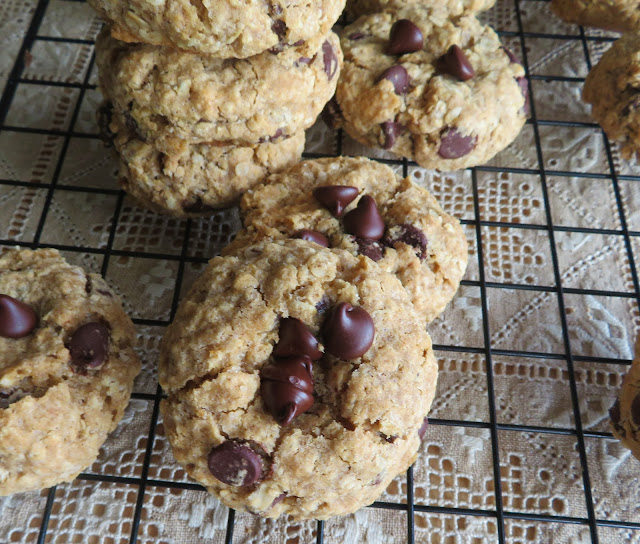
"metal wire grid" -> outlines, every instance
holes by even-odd
[[[501,36],[519,40],[528,77],[531,100],[531,117],[528,123],[533,127],[538,168],[503,168],[484,166],[471,169],[475,220],[462,220],[463,224],[475,229],[479,267],[479,281],[465,280],[463,284],[481,289],[484,348],[474,348],[452,345],[434,345],[435,349],[444,352],[473,353],[485,356],[488,392],[489,422],[442,419],[429,419],[432,425],[481,428],[490,431],[495,489],[495,509],[468,509],[414,504],[413,468],[406,471],[406,503],[376,502],[370,507],[403,511],[407,514],[407,543],[415,542],[414,513],[450,514],[494,518],[497,528],[496,542],[506,543],[505,520],[526,520],[588,526],[592,543],[599,543],[597,527],[605,527],[640,530],[640,523],[596,518],[584,438],[604,439],[611,438],[610,432],[586,432],[582,424],[573,362],[630,364],[630,360],[616,360],[572,355],[565,309],[565,295],[570,294],[633,298],[636,305],[640,299],[640,288],[631,242],[633,238],[640,238],[640,232],[628,230],[618,180],[640,182],[640,175],[619,175],[615,166],[610,143],[602,133],[609,169],[609,174],[588,173],[545,169],[542,155],[540,126],[597,128],[597,124],[538,119],[532,80],[584,82],[584,78],[539,76],[530,74],[525,38],[546,38],[581,42],[587,67],[591,68],[589,41],[615,39],[589,36],[580,27],[578,34],[558,35],[523,31],[521,4],[540,0],[515,0],[518,31],[500,31]],[[58,184],[60,173],[71,138],[97,138],[99,136],[73,131],[85,92],[96,87],[89,83],[94,61],[92,57],[82,83],[46,82],[22,77],[30,50],[36,40],[91,45],[92,41],[38,35],[49,0],[39,0],[0,101],[0,132],[51,135],[63,138],[62,148],[50,183],[40,183],[38,187],[47,189],[45,201],[32,242],[26,242],[13,239],[0,239],[0,245],[36,247],[44,245],[71,252],[84,252],[103,255],[101,274],[106,275],[111,257],[141,257],[171,260],[178,264],[177,279],[171,306],[171,317],[175,314],[186,263],[205,263],[207,258],[190,256],[187,251],[193,221],[185,221],[182,248],[178,255],[114,249],[114,242],[123,206],[124,193],[116,189],[102,189]],[[505,511],[502,498],[498,431],[521,431],[571,436],[577,439],[586,504],[586,518]],[[493,356],[516,356],[564,361],[567,365],[575,429],[497,423],[493,368]],[[491,348],[487,296],[487,288],[547,291],[556,295],[561,318],[564,353],[554,354]],[[633,292],[567,288],[562,286],[555,236],[557,232],[595,233],[622,237],[633,282]],[[481,227],[544,230],[549,236],[555,286],[547,287],[486,281]],[[113,196],[117,199],[106,248],[95,248],[40,243],[47,214],[56,190],[90,192]],[[612,180],[621,229],[597,229],[559,226],[552,223],[547,181],[548,175]],[[541,181],[547,223],[543,225],[481,220],[477,178],[479,172],[504,172],[538,176]],[[78,88],[79,93],[67,130],[46,130],[5,124],[17,87],[32,84]],[[134,485],[138,489],[129,542],[133,544],[137,541],[146,489],[151,486],[167,489],[203,490],[199,485],[149,478],[149,471],[155,438],[161,389],[157,387],[155,394],[134,393],[133,397],[154,403],[140,478],[84,473],[78,479]],[[45,543],[55,495],[55,487],[48,492],[37,543]],[[224,543],[233,543],[235,512],[229,509]],[[171,320],[133,319],[137,325],[166,326]],[[406,160],[383,160],[401,168],[405,177],[412,163]],[[30,182],[11,179],[0,179],[0,186],[30,186]],[[317,521],[316,543],[324,542],[324,522]],[[337,133],[338,154],[342,154],[342,134]],[[306,154],[308,158],[324,155]]]

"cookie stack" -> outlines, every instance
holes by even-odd
[[[160,345],[159,380],[168,397],[160,403],[165,429],[175,456],[189,474],[229,507],[271,517],[287,514],[296,519],[319,519],[346,514],[374,501],[397,475],[407,469],[415,459],[427,425],[427,416],[435,391],[438,368],[425,324],[436,317],[455,294],[467,264],[467,243],[459,221],[445,213],[426,190],[398,176],[386,165],[364,158],[342,157],[304,161],[248,191],[240,201],[244,228],[219,257],[214,257],[182,302]]]
[[[211,214],[213,209],[233,205],[242,193],[269,174],[297,163],[304,147],[304,132],[314,121],[335,90],[343,59],[337,36],[330,29],[344,8],[344,0],[318,0],[302,4],[288,0],[270,3],[168,0],[162,10],[152,11],[148,2],[94,0],[90,2],[111,25],[104,28],[96,40],[96,62],[99,69],[100,88],[107,101],[100,117],[120,157],[120,184],[143,205],[164,213],[185,217]]]

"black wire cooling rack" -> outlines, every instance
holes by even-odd
[[[477,279],[463,281],[463,285],[479,289],[483,328],[484,347],[477,348],[444,344],[434,345],[439,354],[474,354],[485,358],[488,399],[488,422],[451,419],[430,419],[432,426],[479,428],[490,434],[495,499],[493,508],[465,508],[419,504],[414,499],[414,473],[411,467],[406,474],[406,502],[375,502],[370,508],[406,512],[406,543],[417,543],[415,517],[419,513],[488,518],[494,521],[496,529],[494,537],[479,537],[472,542],[525,542],[505,532],[505,525],[514,520],[551,524],[577,525],[587,529],[591,542],[617,542],[616,537],[602,538],[598,533],[601,528],[619,529],[634,542],[640,540],[640,523],[623,519],[598,517],[594,507],[593,478],[587,458],[586,440],[611,440],[610,432],[586,430],[583,426],[576,375],[575,363],[615,364],[628,367],[630,360],[573,355],[566,313],[566,297],[573,295],[625,298],[633,300],[637,319],[640,290],[632,243],[640,234],[628,228],[619,182],[640,183],[640,175],[621,174],[615,158],[614,148],[602,133],[608,171],[600,173],[550,169],[543,159],[541,131],[548,127],[577,127],[599,130],[595,123],[540,119],[536,110],[536,82],[582,84],[584,77],[551,76],[531,74],[528,57],[535,39],[545,39],[580,43],[586,66],[591,68],[591,45],[613,41],[615,37],[586,31],[580,27],[571,27],[575,32],[563,34],[524,31],[522,11],[525,6],[547,0],[514,0],[517,27],[511,30],[497,29],[502,38],[518,45],[527,72],[531,102],[531,116],[527,126],[532,130],[537,166],[532,168],[485,166],[470,169],[473,198],[474,219],[463,219],[462,223],[475,240],[478,263]],[[113,185],[109,188],[85,184],[63,184],[60,180],[66,155],[72,142],[100,137],[76,128],[85,95],[95,90],[92,40],[43,35],[41,27],[49,4],[48,0],[39,0],[35,9],[0,100],[0,135],[18,137],[23,133],[55,139],[59,154],[49,181],[38,181],[37,188],[43,201],[32,236],[27,239],[15,235],[0,240],[1,246],[54,247],[69,254],[90,254],[101,258],[100,272],[108,279],[117,258],[166,259],[176,268],[176,285],[164,319],[138,317],[133,320],[140,327],[156,328],[159,335],[175,313],[181,292],[180,288],[188,266],[205,264],[212,251],[197,251],[202,229],[193,221],[168,221],[179,243],[151,252],[148,247],[128,249],[115,243],[124,214],[133,213],[124,205],[125,195]],[[504,505],[500,459],[499,436],[501,432],[524,432],[564,436],[576,439],[585,503],[583,516],[550,515],[506,509]],[[574,423],[573,428],[543,425],[537,426],[500,423],[497,417],[495,394],[494,359],[501,357],[545,358],[565,363]],[[563,351],[551,354],[492,347],[488,319],[489,307],[487,293],[489,289],[546,291],[555,296],[561,322]],[[625,292],[563,287],[556,238],[559,233],[599,234],[616,237],[622,241],[633,287]],[[553,282],[549,287],[487,281],[482,231],[487,228],[542,230],[548,236],[551,259]],[[608,180],[612,185],[616,202],[619,228],[602,229],[553,225],[548,184],[549,176],[556,178],[580,176],[586,180]],[[92,194],[113,200],[113,215],[100,248],[67,243],[51,243],[44,235],[52,200],[62,192]],[[536,176],[540,181],[546,224],[530,224],[480,219],[479,177],[485,173],[503,173]],[[80,475],[79,480],[126,484],[136,491],[135,506],[130,516],[128,541],[132,544],[141,540],[139,533],[145,497],[151,487],[169,492],[182,489],[205,493],[197,484],[150,477],[158,419],[158,406],[163,392],[154,384],[150,390],[134,393],[133,398],[146,401],[152,406],[141,471],[137,474],[124,476],[87,472]],[[32,85],[72,89],[74,104],[66,128],[44,128],[21,126],[19,117],[8,115],[19,90]],[[74,82],[33,79],[26,76],[34,47],[46,41],[85,48],[90,58],[87,68]],[[39,543],[57,541],[50,520],[56,496],[56,487],[48,492],[35,540]],[[216,229],[216,215],[209,222],[208,231],[217,241],[214,253],[229,240],[234,232]],[[22,179],[0,179],[0,194],[14,187],[33,188],[33,181]],[[224,543],[233,543],[237,516],[229,509]],[[381,160],[399,168],[405,176],[415,164],[405,160]],[[319,544],[325,542],[325,522],[317,521],[314,539]],[[338,132],[336,155],[343,153],[343,136]],[[307,152],[307,158],[324,155]],[[0,543],[5,544],[5,535],[0,534]]]

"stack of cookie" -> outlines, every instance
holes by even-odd
[[[345,130],[355,139],[366,145],[381,148],[400,156],[412,159],[424,167],[447,171],[479,165],[489,160],[517,137],[528,116],[528,89],[524,70],[514,55],[502,45],[497,35],[490,27],[479,22],[472,11],[490,7],[491,2],[458,1],[439,3],[400,2],[395,0],[362,0],[353,2],[351,9],[361,13],[363,9],[380,7],[383,11],[362,16],[342,31],[341,42],[346,61],[337,88],[336,97]]]
[[[198,1],[168,0],[155,12],[147,1],[94,0],[90,2],[109,23],[96,40],[96,56],[101,90],[107,101],[100,117],[120,157],[120,184],[142,204],[160,212],[186,217],[210,214],[213,209],[233,205],[242,193],[269,174],[290,166],[299,160],[305,143],[304,132],[314,121],[335,90],[342,60],[338,37],[330,30],[344,8],[344,0],[317,0],[301,3],[284,0],[266,3],[238,3],[225,0]]]
[[[305,161],[251,189],[242,198],[240,207],[244,226],[232,244],[213,259],[182,302],[163,339],[160,352],[159,380],[168,397],[160,404],[166,431],[176,457],[189,474],[229,506],[271,518],[286,514],[296,519],[320,519],[352,512],[376,499],[396,475],[407,469],[415,459],[427,425],[427,416],[435,391],[438,369],[425,323],[434,319],[454,296],[467,264],[467,243],[459,221],[444,212],[428,191],[397,175],[386,165],[364,158],[340,157]]]

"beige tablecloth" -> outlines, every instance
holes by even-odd
[[[640,175],[640,168],[622,161],[614,144],[610,163],[602,133],[593,123],[579,93],[588,69],[579,27],[564,24],[551,14],[545,1],[519,0],[520,22],[514,0],[503,0],[482,18],[505,35],[502,39],[522,58],[519,31],[523,30],[530,75],[532,82],[536,119],[578,124],[527,123],[517,141],[485,167],[446,175],[409,165],[407,174],[434,193],[446,210],[463,220],[472,252],[464,284],[444,315],[430,326],[442,370],[430,425],[413,472],[415,542],[469,544],[499,542],[490,406],[495,406],[499,471],[506,543],[592,543],[588,524],[516,517],[518,513],[586,519],[588,515],[566,354],[572,357],[594,513],[598,520],[640,523],[640,463],[608,436],[607,411],[620,388],[640,322],[622,217],[631,232],[640,231],[640,181],[623,177]],[[115,182],[116,163],[98,138],[81,136],[98,132],[93,113],[101,97],[96,89],[83,90],[94,47],[81,41],[94,39],[101,23],[85,3],[51,0],[37,36],[81,40],[69,42],[37,39],[27,56],[22,78],[42,83],[19,83],[0,140],[0,238],[10,245],[35,242],[65,246],[66,258],[98,273],[106,262],[106,279],[121,296],[128,312],[139,323],[139,351],[145,363],[126,416],[86,474],[132,478],[113,482],[83,478],[56,488],[45,542],[129,542],[153,414],[157,349],[177,291],[184,292],[202,268],[202,261],[216,254],[238,227],[237,213],[231,209],[189,224],[142,210],[120,193]],[[174,462],[160,419],[155,427],[148,478],[155,481],[145,488],[137,541],[145,543],[224,542],[229,510],[200,489],[171,488],[171,482],[189,482],[183,470]],[[407,512],[401,509],[365,508],[353,515],[324,522],[324,543],[407,543]],[[0,499],[0,543],[35,542],[41,529],[47,490]],[[265,520],[246,514],[236,514],[233,543],[285,542],[291,544],[315,543],[316,523]],[[36,6],[34,0],[4,0],[0,5],[0,86],[5,84]],[[308,131],[307,153],[346,154],[382,156],[318,124]],[[640,531],[601,526],[596,529],[601,543],[640,542]],[[610,44],[604,31],[586,30],[586,49],[593,64]],[[407,502],[407,478],[399,476],[379,500],[391,503]],[[564,313],[561,317],[555,265],[563,290]],[[633,259],[638,263],[639,238],[630,236]],[[494,395],[488,389],[487,359],[491,361]],[[457,508],[447,513],[419,506]],[[477,244],[481,243],[484,260],[479,264]],[[564,430],[560,433],[541,432],[540,427]],[[95,68],[88,75],[88,83],[95,85]]]

